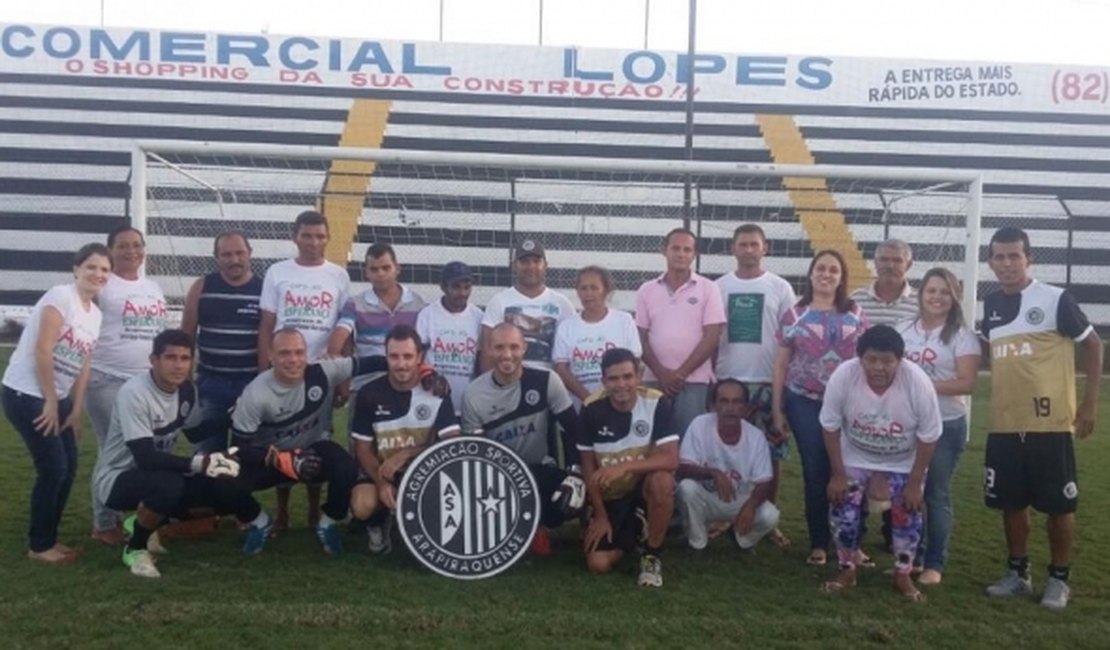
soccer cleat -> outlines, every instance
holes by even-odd
[[[128,566],[132,575],[145,578],[160,578],[161,575],[154,563],[153,555],[148,550],[133,550],[125,547],[122,556],[123,563]]]
[[[156,555],[166,555],[170,551],[163,545],[158,531],[153,531],[148,539],[146,549]],[[134,533],[134,528],[137,517],[134,513],[123,520],[122,529],[129,539]]]
[[[367,526],[367,531],[368,549],[371,554],[378,555],[384,555],[390,553],[392,549],[391,530],[392,532],[392,518],[388,518],[382,526]]]
[[[661,587],[663,583],[661,561],[658,556],[651,554],[645,554],[641,556],[641,567],[637,585],[642,586]]]
[[[252,525],[248,526],[245,540],[242,549],[243,554],[247,556],[252,556],[261,553],[264,548],[266,542],[272,532],[274,519],[268,517],[266,525],[260,526]]]
[[[327,525],[317,525],[315,531],[317,538],[321,544],[323,549],[326,554],[335,556],[341,554],[343,550],[341,535],[338,526],[334,523]]]
[[[1010,570],[1000,581],[986,588],[986,595],[993,597],[1003,597],[1026,596],[1032,595],[1033,591],[1033,586],[1031,577],[1021,577],[1017,571]]]
[[[1066,582],[1057,578],[1049,576],[1045,584],[1044,593],[1040,602],[1041,606],[1051,609],[1057,610],[1061,610],[1067,607],[1070,596],[1070,588]]]

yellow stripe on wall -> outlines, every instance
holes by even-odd
[[[783,182],[799,220],[814,250],[835,249],[844,256],[848,269],[850,291],[869,284],[871,280],[871,273],[838,205],[823,178],[801,177],[784,177]],[[793,117],[789,115],[777,115],[759,114],[756,118],[763,138],[776,164],[814,165],[815,161]]]
[[[328,260],[345,268],[348,261],[366,196],[370,189],[371,176],[377,165],[370,161],[335,160],[331,163],[319,209],[328,218],[330,235],[326,256]],[[340,147],[377,148],[381,146],[392,102],[384,100],[355,99],[351,107],[339,143]]]

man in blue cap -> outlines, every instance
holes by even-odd
[[[466,387],[474,376],[478,360],[480,335],[483,310],[469,303],[474,277],[468,265],[460,261],[446,263],[442,268],[440,284],[443,294],[439,301],[432,302],[418,314],[415,328],[427,346],[425,358],[450,384],[452,401],[459,415]]]

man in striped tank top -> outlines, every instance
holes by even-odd
[[[257,358],[258,331],[260,316],[259,303],[263,279],[253,273],[251,267],[251,248],[246,235],[238,231],[227,231],[217,235],[213,246],[218,271],[197,279],[187,294],[182,321],[182,329],[196,340],[198,349],[197,384],[202,421],[196,428],[187,432],[196,453],[209,453],[225,449],[227,445],[231,409],[247,384],[256,376],[258,371]]]

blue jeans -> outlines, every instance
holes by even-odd
[[[55,546],[60,522],[76,475],[77,451],[73,429],[68,429],[55,436],[45,436],[35,429],[34,420],[42,413],[43,399],[14,390],[5,386],[2,392],[3,408],[8,419],[20,434],[31,456],[36,472],[36,478],[31,491],[30,510],[29,543],[30,550],[37,553],[46,551]],[[71,403],[68,398],[59,402],[59,419],[63,421],[70,415]]]
[[[827,487],[831,477],[830,464],[819,419],[822,402],[805,397],[786,389],[784,406],[785,414],[794,436],[803,471],[805,514],[811,549],[827,550],[831,540],[829,502],[827,496]]]
[[[196,381],[202,420],[196,428],[189,432],[189,438],[193,443],[193,453],[209,453],[225,450],[228,445],[228,433],[231,423],[230,413],[246,386],[255,376],[229,377],[208,373],[198,372]]]
[[[924,568],[944,572],[948,557],[948,545],[953,525],[953,509],[951,495],[951,482],[961,455],[966,446],[967,432],[967,419],[962,417],[955,420],[944,421],[941,438],[937,442],[929,467],[924,492],[926,511],[926,530],[923,539]]]

